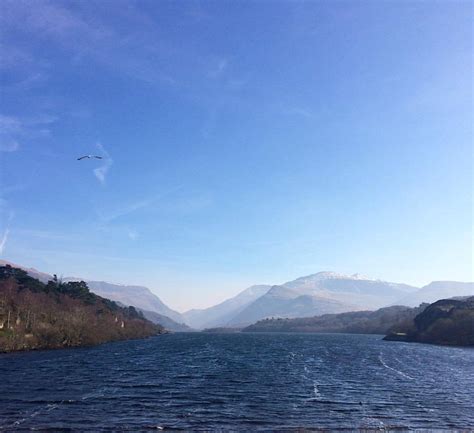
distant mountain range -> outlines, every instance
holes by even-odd
[[[417,306],[423,302],[432,303],[440,299],[446,299],[458,296],[470,296],[474,295],[474,282],[439,281],[435,281],[423,287],[415,292],[409,294],[398,301],[398,305]]]
[[[192,310],[183,314],[188,323],[198,328],[231,327],[243,327],[268,317],[284,317],[289,318],[314,316],[323,314],[372,309],[378,308],[389,305],[419,289],[408,285],[391,283],[367,278],[358,274],[348,276],[331,272],[319,272],[319,273],[303,277],[275,286],[254,286],[234,297],[216,306],[201,310]]]
[[[97,281],[87,281],[91,290],[99,295],[140,309],[151,320],[175,331],[189,330],[188,326],[199,329],[225,327],[244,327],[263,319],[272,317],[291,318],[305,317],[354,311],[371,310],[394,305],[417,306],[424,302],[428,303],[452,297],[474,295],[474,283],[442,281],[433,282],[421,288],[399,283],[395,283],[372,279],[359,274],[347,275],[330,272],[320,272],[287,282],[281,285],[258,285],[252,286],[226,301],[205,309],[192,309],[182,314],[170,308],[146,287],[121,285]],[[31,275],[43,281],[52,277],[35,269],[22,267]]]

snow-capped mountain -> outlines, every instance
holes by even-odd
[[[321,272],[298,278],[280,285],[272,286],[258,286],[261,290],[248,297],[250,288],[235,297],[217,306],[202,310],[192,310],[184,314],[188,324],[197,327],[241,326],[268,317],[302,317],[328,313],[336,313],[348,311],[376,309],[388,305],[418,289],[409,285],[387,282],[368,278],[360,274],[346,275],[333,272]]]

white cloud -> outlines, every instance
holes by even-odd
[[[104,147],[99,141],[97,144],[97,148],[101,151],[103,158],[103,164],[99,167],[94,169],[93,172],[96,177],[101,184],[104,185],[106,181],[106,177],[111,166],[112,166],[113,162],[109,154]]]

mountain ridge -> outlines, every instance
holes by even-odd
[[[322,314],[339,313],[351,311],[372,310],[393,305],[403,305],[415,307],[425,302],[430,303],[438,299],[474,295],[474,283],[450,281],[434,281],[420,288],[402,283],[394,283],[357,274],[348,275],[330,271],[321,271],[288,281],[280,285],[271,285],[261,284],[251,286],[227,300],[203,309],[192,309],[180,314],[168,306],[146,286],[116,284],[103,281],[88,281],[92,291],[126,305],[131,305],[149,314],[156,322],[162,315],[176,331],[187,330],[186,326],[199,329],[225,327],[242,327],[268,317],[306,317]],[[15,265],[46,280],[52,277],[33,268],[28,268]],[[66,280],[79,280],[79,278],[69,278]]]

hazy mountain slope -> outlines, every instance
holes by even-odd
[[[195,330],[183,323],[178,323],[166,316],[155,312],[151,311],[144,310],[137,307],[133,307],[148,320],[155,324],[160,325],[170,331],[177,332],[190,332]],[[128,306],[119,301],[113,301],[118,305],[122,307],[126,307]]]
[[[283,286],[273,286],[268,292],[246,307],[238,314],[231,319],[228,324],[232,326],[240,326],[253,323],[264,318],[271,317],[283,317],[287,318],[304,317],[330,313],[334,313],[357,310],[356,306],[344,303],[337,300],[304,294],[299,293]]]
[[[251,323],[269,317],[282,317],[289,318],[314,316],[329,313],[338,313],[350,311],[377,309],[391,304],[402,297],[419,289],[408,285],[393,283],[377,280],[373,280],[358,274],[348,276],[331,272],[320,272],[290,281],[280,286],[275,286],[265,294],[250,304],[229,321],[228,325],[236,326]]]
[[[166,316],[178,323],[183,323],[184,319],[180,313],[173,310],[167,306],[154,294],[147,288],[142,286],[131,286],[121,285],[100,281],[87,281],[88,285],[93,292],[99,295],[115,301],[118,301],[126,305],[131,305],[140,309],[158,313]]]
[[[186,322],[186,323],[195,328],[202,328],[222,326],[226,324],[236,315],[248,305],[268,291],[272,287],[269,285],[255,285],[248,288],[234,297],[227,300],[210,308],[190,310],[182,314]]]
[[[412,293],[401,298],[396,302],[398,305],[417,306],[423,302],[432,303],[440,299],[446,299],[458,296],[474,296],[474,283],[470,282],[439,281],[435,281],[423,287],[414,293]]]
[[[178,332],[190,332],[194,330],[183,323],[179,323],[171,319],[167,316],[160,314],[156,312],[144,310],[139,308],[136,309],[141,312],[145,318],[153,323],[158,324],[171,331]]]

